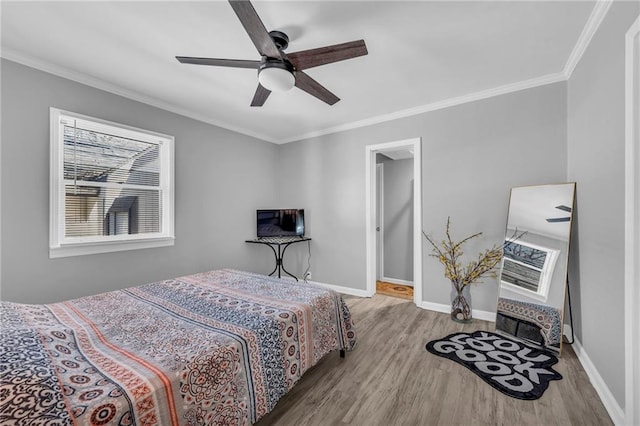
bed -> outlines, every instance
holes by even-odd
[[[352,350],[357,339],[348,308],[340,295],[317,285],[273,278],[251,273],[227,269],[207,272],[48,305],[33,305],[0,302],[0,424],[113,425],[187,425],[252,424],[272,410],[279,399],[291,389],[303,373],[333,350]]]

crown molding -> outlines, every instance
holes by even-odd
[[[279,143],[286,143],[303,140],[334,133],[382,123],[447,108],[463,104],[523,90],[555,83],[567,80],[565,74],[560,72],[497,87],[432,103],[387,114],[377,116],[316,131],[303,134],[288,138]]]
[[[0,52],[0,57],[25,66],[33,68],[104,91],[136,101],[170,112],[248,136],[272,143],[280,142],[266,135],[243,128],[232,125],[194,112],[189,110],[161,100],[123,87],[89,75],[82,73],[29,56],[8,48],[3,48]]]
[[[613,0],[598,0],[595,5],[576,43],[567,61],[563,70],[567,80],[570,78],[574,70],[590,43],[594,35],[604,19],[609,9],[613,2]]]
[[[569,80],[577,64],[588,47],[593,37],[603,20],[614,0],[597,0],[587,21],[565,65],[564,69],[560,72],[501,86],[494,88],[420,106],[341,125],[303,134],[288,138],[278,143],[287,143],[377,124],[450,107],[536,87]]]

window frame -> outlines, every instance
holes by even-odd
[[[55,258],[170,246],[174,245],[174,140],[173,136],[163,134],[55,108],[50,106],[50,207],[49,211],[50,227],[49,258]],[[160,145],[160,185],[152,188],[159,190],[162,195],[160,232],[84,237],[69,237],[65,235],[65,185],[69,183],[64,181],[64,127],[61,122],[64,118],[85,122],[90,129]]]
[[[538,268],[534,266],[523,263],[514,259],[509,258],[508,261],[518,264],[524,267],[536,270],[541,273],[537,291],[530,290],[525,288],[505,281],[501,279],[501,285],[505,288],[513,292],[536,299],[544,303],[547,303],[552,278],[555,267],[560,251],[555,249],[544,247],[527,242],[518,240],[513,243],[537,250],[542,251],[546,253],[545,261],[542,268]],[[501,264],[501,277],[504,267],[504,263],[508,258],[504,255]]]

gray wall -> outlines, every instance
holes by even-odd
[[[557,83],[419,115],[283,145],[278,158],[279,185],[284,189],[282,196],[286,204],[302,206],[309,212],[309,233],[312,238],[312,266],[314,280],[365,290],[365,146],[422,136],[423,200],[423,226],[425,231],[439,238],[444,232],[447,216],[451,216],[453,237],[460,238],[482,230],[485,236],[468,245],[466,252],[472,255],[504,238],[510,187],[516,186],[564,182],[566,178],[567,153],[566,146],[566,83]],[[425,246],[423,262],[423,296],[426,301],[449,304],[450,285],[444,277],[441,265],[429,255],[431,250]],[[495,311],[497,300],[497,280],[488,278],[484,283],[472,288],[473,308],[488,311]]]
[[[413,159],[385,161],[383,174],[384,180],[384,192],[383,196],[384,202],[384,234],[383,238],[384,246],[384,278],[392,278],[407,281],[413,281],[413,168]]]
[[[7,61],[3,59],[1,78],[2,100],[1,213],[2,299],[29,303],[52,302],[221,267],[232,267],[259,272],[270,272],[274,259],[268,249],[243,243],[245,239],[255,237],[255,209],[273,202],[276,196],[274,166],[278,150],[276,145],[238,134]],[[50,106],[175,136],[175,236],[175,246],[163,248],[55,259],[48,258],[49,214],[49,110]]]
[[[314,280],[364,290],[365,286],[365,201],[364,184],[365,146],[420,136],[423,141],[423,216],[424,230],[441,237],[447,216],[452,216],[454,238],[459,238],[483,230],[484,238],[470,243],[466,252],[472,254],[503,239],[509,190],[513,186],[561,182],[566,178],[566,84],[559,83],[353,130],[277,146],[196,121],[7,61],[2,61],[2,299],[37,303],[60,300],[224,266],[267,272],[272,269],[271,253],[264,247],[247,245],[243,241],[254,234],[256,208],[287,205],[305,209],[308,235],[313,238],[311,260]],[[49,135],[48,108],[52,106],[176,136],[176,243],[175,247],[58,259],[48,259],[48,153]],[[430,257],[428,248],[424,253],[423,292],[425,301],[449,304],[449,286],[437,261]],[[472,290],[475,309],[494,311],[497,293],[496,280],[490,280]],[[301,276],[308,260],[306,247],[297,244],[287,251],[286,268]],[[20,189],[16,188],[15,176],[20,176]]]
[[[577,211],[570,263],[570,282],[576,335],[620,406],[624,407],[624,275],[624,207],[625,165],[624,143],[624,35],[638,15],[640,7],[636,2],[614,2],[570,79],[568,85],[568,149],[569,155],[568,178],[577,182]]]

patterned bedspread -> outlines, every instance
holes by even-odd
[[[113,425],[216,425],[253,423],[273,409],[279,399],[290,390],[304,372],[330,351],[337,349],[351,350],[355,344],[355,333],[347,306],[337,293],[311,284],[297,283],[234,270],[217,270],[49,305],[31,305],[2,302],[0,306],[0,424]]]
[[[562,315],[559,309],[546,305],[503,298],[499,298],[497,311],[498,313],[529,322],[539,327],[546,347],[559,351],[562,335]]]

